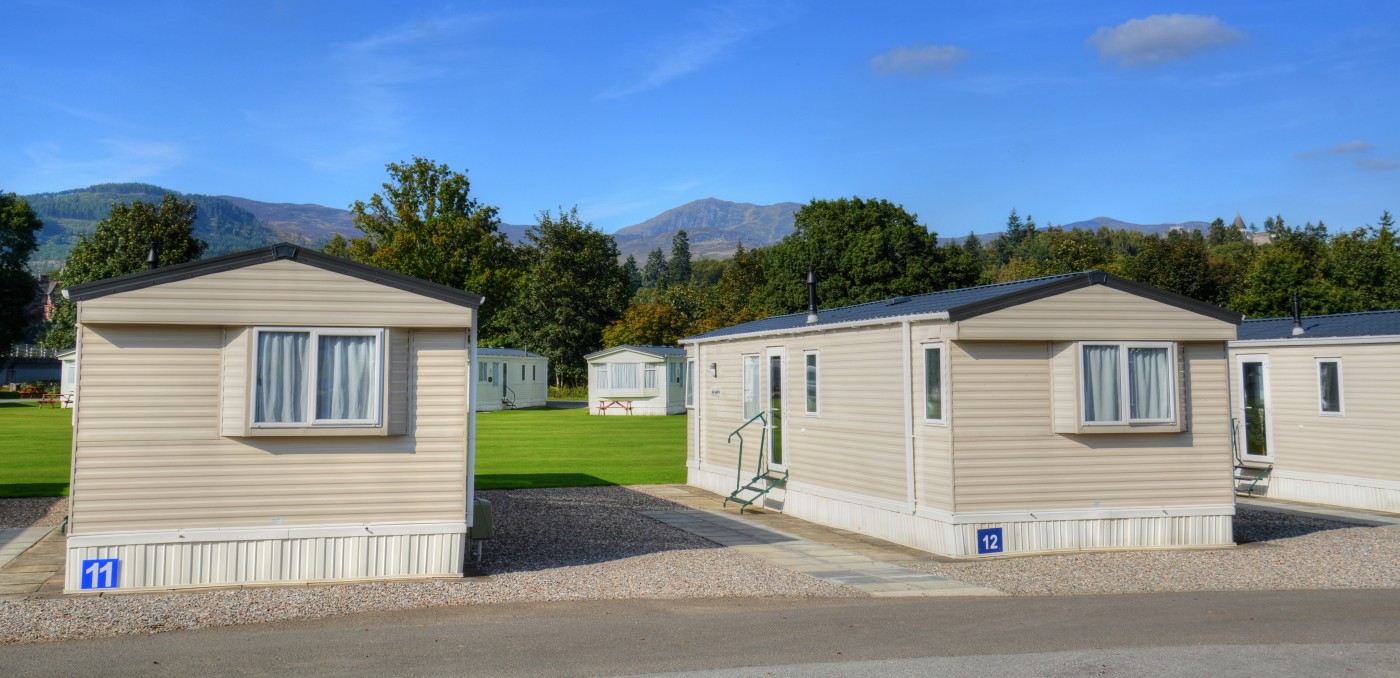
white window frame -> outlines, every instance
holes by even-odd
[[[657,381],[658,373],[657,364],[653,363],[646,363],[643,367],[643,377],[641,386],[643,390],[653,390],[657,389]]]
[[[1077,368],[1079,419],[1082,426],[1110,426],[1175,424],[1178,416],[1177,376],[1178,366],[1175,342],[1113,341],[1079,341]],[[1166,348],[1169,373],[1167,401],[1169,405],[1169,416],[1164,419],[1133,419],[1130,414],[1129,364],[1128,353],[1131,348]],[[1113,346],[1119,349],[1119,373],[1118,378],[1120,419],[1113,421],[1087,421],[1085,417],[1087,411],[1084,400],[1085,392],[1085,349],[1091,346]]]
[[[251,429],[357,428],[382,427],[382,397],[385,380],[385,353],[384,330],[380,328],[281,327],[254,327],[252,335],[252,357],[249,374],[248,412],[247,419]],[[373,416],[367,419],[315,419],[317,409],[316,388],[319,365],[319,338],[323,336],[370,336],[375,338],[373,375],[374,383],[371,387],[369,410]],[[256,375],[259,358],[260,335],[265,332],[272,333],[308,333],[308,345],[306,397],[306,422],[256,422]]]
[[[762,402],[762,369],[763,365],[759,354],[745,354],[741,356],[742,398],[741,404],[744,421],[748,421],[761,412],[765,412]],[[751,378],[750,371],[751,366],[758,378],[756,379]],[[756,391],[754,390],[755,382],[758,387]],[[750,413],[750,405],[754,407]]]
[[[949,403],[949,390],[948,367],[949,363],[947,347],[945,342],[929,342],[920,344],[925,367],[919,381],[923,386],[923,404],[921,418],[925,424],[936,426],[946,426],[948,421]],[[928,397],[927,362],[928,358],[927,351],[935,349],[939,351],[939,370],[941,402],[941,418],[931,419],[927,417],[927,401]]]
[[[595,389],[601,391],[611,390],[611,371],[608,363],[598,363],[593,365],[594,373]]]
[[[1320,357],[1315,359],[1316,367],[1318,394],[1318,411],[1321,416],[1336,417],[1345,416],[1345,405],[1344,374],[1343,361],[1341,357]],[[1338,403],[1338,410],[1334,412],[1323,410],[1322,369],[1322,363],[1334,363],[1336,367]]]
[[[686,407],[691,408],[695,407],[695,379],[696,359],[690,357],[685,364],[685,372],[683,377],[685,395],[684,399]]]
[[[808,416],[819,417],[821,409],[821,364],[820,351],[816,349],[803,351],[803,387],[804,414]],[[816,409],[810,409],[807,401],[808,379],[808,359],[816,359],[812,366],[811,387],[814,392],[810,406]]]

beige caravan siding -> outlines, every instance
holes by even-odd
[[[166,324],[337,326],[456,327],[470,326],[473,317],[471,309],[288,260],[279,260],[82,301],[79,321],[86,324],[132,322]]]
[[[1052,432],[1051,342],[956,342],[951,345],[955,508],[957,512],[1223,505],[1233,502],[1224,342],[1180,343],[1186,366],[1186,378],[1192,398],[1190,432],[1064,435]]]
[[[1400,342],[1384,344],[1309,345],[1290,347],[1253,348],[1241,345],[1231,349],[1232,355],[1268,354],[1276,470],[1352,477],[1400,483],[1400,383]],[[1317,358],[1341,358],[1343,416],[1323,415],[1319,412]],[[1234,374],[1232,385],[1238,395],[1238,374]]]
[[[249,410],[248,395],[251,390],[250,384],[251,370],[250,363],[252,332],[249,328],[228,328],[223,330],[222,375],[220,382],[220,434],[226,436],[241,435],[245,429]]]
[[[221,373],[235,368],[224,356],[225,330],[215,327],[105,325],[82,327],[83,358],[80,366],[83,394],[76,427],[71,533],[75,535],[172,529],[462,521],[465,515],[466,331],[419,331],[412,334],[412,359],[420,371],[411,388],[416,402],[412,412],[414,436],[339,438],[237,438],[220,436]],[[233,332],[233,342],[247,334]]]
[[[1093,285],[957,322],[958,338],[962,340],[994,339],[999,340],[1215,340],[1226,341],[1235,339],[1237,326],[1199,314],[1102,285]]]

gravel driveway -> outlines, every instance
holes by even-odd
[[[0,602],[0,644],[103,636],[329,616],[356,612],[502,602],[583,599],[797,596],[852,596],[856,592],[757,560],[640,515],[641,511],[688,508],[626,487],[480,492],[494,503],[498,532],[482,563],[491,578],[258,588]],[[1147,551],[1028,557],[960,563],[926,562],[911,565],[916,569],[1017,595],[1046,595],[1175,591],[1325,588],[1400,588],[1400,527],[1376,528],[1241,508],[1236,520],[1236,536],[1244,547],[1209,551]],[[60,504],[31,504],[22,509],[0,499],[0,527],[23,515],[35,520],[61,520]]]

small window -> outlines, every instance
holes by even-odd
[[[333,329],[289,330],[257,330],[252,421],[255,427],[374,426],[379,424],[380,387],[382,380],[381,331]]]
[[[1326,415],[1343,415],[1342,368],[1342,362],[1340,358],[1327,358],[1317,360],[1319,383],[1319,413]]]
[[[1126,343],[1087,343],[1082,345],[1081,391],[1083,420],[1085,424],[1169,423],[1174,420],[1174,381],[1171,344]]]
[[[696,361],[693,359],[689,359],[686,364],[685,387],[685,403],[687,407],[693,407],[695,403],[695,369]]]
[[[477,365],[478,369],[478,382],[483,383],[487,382],[489,375],[489,364],[483,361],[478,361]]]
[[[761,378],[759,356],[755,355],[744,355],[743,360],[743,382],[744,416],[745,420],[752,419],[761,411]]]
[[[804,352],[806,396],[805,408],[806,414],[818,415],[818,353],[814,351]]]
[[[644,389],[653,389],[657,388],[657,366],[654,364],[647,364],[644,368]]]
[[[944,348],[942,344],[924,345],[924,381],[925,403],[924,421],[928,423],[945,424],[945,411],[944,396],[945,392],[943,362]]]
[[[531,364],[531,381],[538,381],[537,370],[537,365]]]
[[[609,369],[607,364],[596,365],[594,374],[595,388],[601,390],[606,390],[610,389],[609,376]]]
[[[526,367],[523,363],[521,366],[521,376],[520,378],[522,382],[526,380]]]

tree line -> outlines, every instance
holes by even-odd
[[[573,385],[585,381],[584,354],[618,344],[674,345],[679,338],[773,315],[805,311],[807,271],[815,272],[821,308],[829,308],[975,285],[1097,269],[1259,317],[1289,315],[1291,294],[1299,292],[1305,315],[1400,308],[1400,260],[1392,216],[1386,211],[1377,223],[1333,235],[1324,224],[1288,225],[1281,215],[1266,219],[1263,229],[1240,229],[1217,218],[1207,229],[1147,235],[1128,230],[1043,227],[1011,210],[1004,231],[985,245],[973,234],[959,242],[944,242],[903,207],[882,199],[814,199],[795,213],[794,231],[777,244],[748,250],[741,242],[729,260],[693,260],[686,231],[675,233],[669,252],[655,248],[641,264],[632,255],[621,261],[615,240],[581,219],[575,209],[540,212],[524,243],[514,245],[501,231],[497,208],[477,201],[465,174],[416,156],[409,162],[387,164],[388,178],[380,191],[350,208],[360,237],[334,237],[322,248],[328,253],[484,295],[478,334],[481,345],[524,348],[548,356],[558,385]],[[146,249],[159,242],[164,265],[200,258],[207,246],[194,235],[195,205],[168,194],[157,204],[138,201],[114,207],[92,235],[80,238],[58,280],[63,287],[144,269]],[[59,349],[73,346],[73,305],[63,301],[46,329],[44,344]]]

